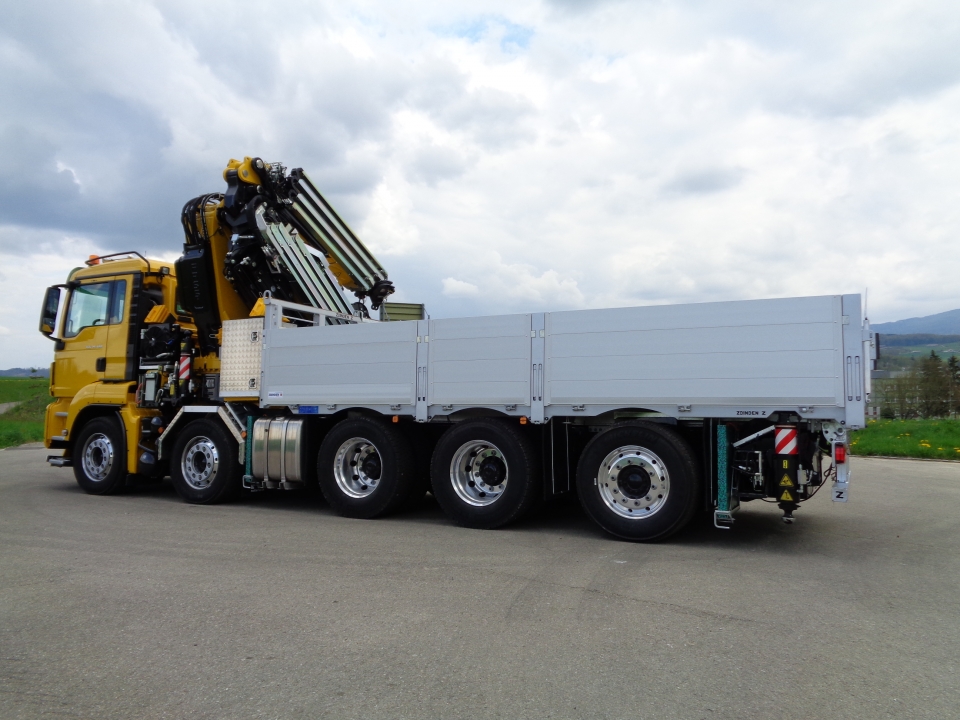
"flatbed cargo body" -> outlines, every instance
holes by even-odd
[[[864,426],[863,369],[865,365],[859,295],[847,295],[572,311],[399,322],[299,327],[282,321],[284,303],[269,301],[262,347],[260,403],[263,407],[281,406],[323,415],[351,406],[428,420],[473,408],[486,408],[539,423],[556,416],[595,416],[615,411],[638,410],[676,418],[764,418],[775,412],[791,411],[802,418],[836,421],[852,429]],[[231,347],[225,348],[224,366],[231,363]]]

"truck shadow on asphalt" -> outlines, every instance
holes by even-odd
[[[736,525],[731,531],[714,528],[710,514],[698,513],[687,527],[657,545],[661,546],[739,549],[761,549],[788,552],[808,551],[812,541],[836,530],[833,519],[810,513],[799,512],[793,525],[784,525],[776,506],[744,506],[736,516]],[[588,540],[603,540],[630,545],[636,544],[608,535],[591,521],[580,506],[575,494],[556,498],[543,504],[520,521],[506,526],[510,532],[535,535],[551,535]],[[318,491],[295,490],[252,493],[246,491],[235,501],[215,507],[224,511],[237,507],[276,514],[280,523],[284,514],[336,516]],[[432,495],[428,494],[417,506],[370,522],[392,523],[397,522],[414,523],[429,526],[447,526],[451,524]],[[140,483],[128,487],[117,497],[142,502],[183,504],[169,479],[160,482]],[[50,489],[80,495],[84,493],[73,481],[53,484]]]

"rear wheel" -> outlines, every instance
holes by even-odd
[[[89,494],[106,495],[115,493],[123,487],[126,474],[126,463],[124,437],[118,422],[112,418],[100,417],[89,421],[81,431],[74,446],[73,463],[75,477],[79,486]]]
[[[699,473],[692,453],[686,442],[672,430],[651,424],[632,424],[615,427],[600,434],[589,442],[580,458],[577,471],[578,492],[582,506],[594,521],[609,533],[628,540],[651,541],[664,539],[687,524],[695,512],[700,489]]]
[[[317,468],[320,488],[327,501],[338,514],[356,518],[372,518],[395,511],[406,503],[414,486],[414,457],[408,441],[397,429],[378,420],[366,417],[357,417],[341,421],[325,436],[319,450]]]
[[[204,419],[192,422],[181,432],[174,444],[170,463],[171,476],[175,489],[182,499],[192,504],[213,504],[233,499],[241,492],[241,477],[239,469],[237,444],[216,421]]]
[[[541,486],[535,452],[531,444],[517,429],[498,419],[483,419],[462,422],[448,430],[440,439],[435,449],[431,467],[433,493],[446,514],[456,523],[468,527],[487,529],[498,527],[522,517],[536,502]]]

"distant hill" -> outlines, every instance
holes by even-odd
[[[894,334],[898,335],[911,334],[960,335],[960,309],[957,309],[923,317],[911,318],[892,322],[871,324],[871,329],[882,334]]]
[[[904,334],[900,335],[888,332],[886,333],[881,333],[881,347],[904,347],[927,346],[939,346],[960,343],[960,335],[916,334]]]
[[[31,372],[31,368],[12,368],[5,370],[0,370],[0,377],[29,377],[33,376],[40,377],[49,377],[49,367],[35,369],[35,372]]]

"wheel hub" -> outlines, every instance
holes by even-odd
[[[478,474],[484,483],[491,486],[497,486],[501,484],[506,476],[506,467],[501,458],[496,456],[488,456],[483,459],[479,466]]]
[[[451,483],[458,497],[468,504],[479,507],[489,506],[502,496],[507,486],[509,478],[509,470],[502,452],[490,442],[479,440],[472,440],[461,446],[454,455],[451,462],[450,475]]]
[[[620,470],[617,476],[617,485],[620,491],[626,498],[636,500],[644,497],[649,494],[652,484],[649,473],[640,465],[628,464]]]
[[[600,497],[607,506],[620,516],[634,520],[642,520],[656,514],[666,502],[670,488],[669,474],[662,460],[650,450],[641,446],[629,445],[616,448],[605,457],[598,471],[597,482]]]
[[[216,446],[211,439],[202,436],[194,438],[184,451],[181,464],[182,475],[189,486],[196,490],[203,490],[209,487],[217,476],[219,465],[219,454]]]
[[[380,455],[374,453],[366,456],[361,465],[361,470],[363,474],[372,480],[379,480],[382,471]]]
[[[114,460],[114,451],[111,440],[105,435],[101,433],[95,433],[89,437],[83,449],[82,462],[85,475],[92,481],[101,482],[106,479],[112,468]]]
[[[374,444],[365,438],[351,438],[343,443],[337,451],[334,462],[334,478],[341,491],[350,497],[357,498],[366,498],[375,491],[380,481],[383,470],[382,457]]]

